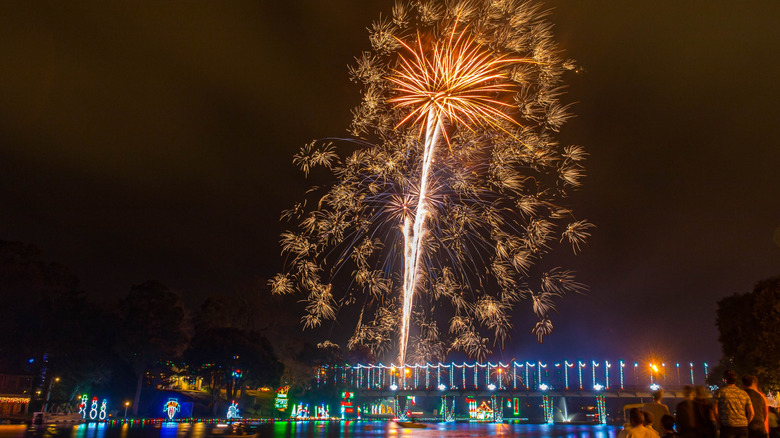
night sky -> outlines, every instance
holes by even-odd
[[[359,86],[348,81],[347,64],[369,46],[367,26],[393,5],[389,0],[270,0],[239,2],[1,2],[0,13],[0,238],[38,245],[46,259],[67,265],[92,296],[120,297],[133,285],[154,278],[181,292],[194,306],[211,293],[226,294],[280,271],[282,264],[279,247],[280,212],[302,198],[308,183],[292,164],[292,156],[304,143],[319,137],[347,137],[351,108],[360,101]],[[540,347],[531,333],[530,309],[519,305],[511,343],[502,357],[608,358],[645,357],[652,352],[670,360],[716,360],[720,357],[714,318],[718,298],[751,290],[756,281],[780,274],[780,149],[776,135],[780,114],[780,1],[547,1],[561,48],[584,67],[584,73],[567,75],[569,101],[577,117],[567,124],[559,137],[563,143],[583,145],[590,154],[584,187],[570,199],[575,212],[598,226],[586,249],[569,263],[591,291],[560,301],[556,332]]]

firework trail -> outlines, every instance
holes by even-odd
[[[588,236],[592,224],[576,218],[563,203],[569,191],[579,186],[585,152],[578,146],[561,147],[552,136],[570,116],[559,100],[562,72],[575,68],[572,61],[562,60],[552,40],[550,29],[536,6],[511,0],[396,3],[390,19],[381,19],[373,25],[370,38],[374,51],[362,54],[350,70],[353,79],[365,85],[362,103],[355,111],[352,130],[358,150],[342,159],[331,142],[319,141],[305,145],[293,160],[306,175],[317,166],[331,170],[337,182],[316,191],[323,193],[284,212],[283,218],[297,221],[297,229],[282,234],[282,249],[288,256],[288,269],[270,281],[274,293],[307,293],[304,327],[315,327],[351,306],[360,308],[356,330],[347,347],[367,346],[377,355],[387,352],[397,338],[399,364],[404,364],[408,355],[416,361],[441,359],[448,351],[459,350],[480,358],[509,335],[511,314],[516,304],[527,298],[538,320],[532,331],[540,340],[554,328],[549,317],[555,298],[583,288],[569,271],[556,267],[542,268],[542,256],[551,253],[554,242],[568,240],[575,253]],[[442,331],[443,316],[449,316]]]
[[[397,95],[387,101],[396,104],[396,108],[410,108],[409,114],[401,121],[399,126],[412,119],[416,122],[427,115],[419,191],[413,222],[410,231],[410,218],[406,218],[403,228],[404,246],[404,270],[399,363],[404,364],[407,346],[413,299],[420,270],[421,243],[427,217],[427,194],[433,153],[446,120],[455,121],[470,129],[470,123],[500,127],[500,119],[515,121],[495,108],[505,104],[488,96],[511,90],[511,85],[499,69],[500,64],[511,62],[501,57],[494,58],[481,52],[466,36],[464,32],[457,34],[454,25],[445,45],[435,44],[427,53],[418,34],[415,50],[403,42],[399,41],[413,56],[410,60],[401,55],[401,66],[389,79],[395,86],[393,90]]]

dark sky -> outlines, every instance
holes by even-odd
[[[351,108],[359,101],[359,87],[348,80],[347,64],[369,46],[366,27],[393,4],[388,0],[270,0],[239,2],[1,2],[0,11],[0,239],[25,241],[41,248],[46,258],[69,266],[92,295],[120,296],[145,279],[157,278],[197,302],[210,293],[224,293],[279,271],[282,262],[278,245],[280,211],[301,198],[307,183],[291,164],[292,155],[309,139],[347,135]],[[715,360],[720,356],[714,320],[717,299],[751,289],[756,281],[780,274],[780,149],[777,138],[780,95],[780,1],[634,1],[547,1],[561,47],[585,68],[585,74],[568,76],[568,100],[577,116],[561,133],[561,142],[582,144],[590,154],[584,188],[571,199],[578,214],[599,226],[587,247],[572,263],[590,290],[587,295],[569,297],[559,305],[558,330],[541,346],[535,345],[527,309],[518,309],[512,345],[504,356],[638,357],[654,352],[672,360]]]

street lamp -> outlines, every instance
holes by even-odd
[[[47,389],[46,398],[43,411],[45,412],[48,411],[48,406],[51,392],[53,383],[55,382],[59,382],[60,378],[58,377],[54,377],[56,378],[51,379],[49,385]]]
[[[126,420],[127,418],[127,414],[128,408],[130,404],[129,400],[128,402],[127,400],[124,405],[125,405],[124,419]]]

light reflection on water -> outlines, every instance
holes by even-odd
[[[370,438],[385,437],[391,438],[440,437],[460,438],[483,437],[562,438],[615,438],[620,429],[610,426],[578,425],[542,425],[507,423],[500,424],[486,423],[426,423],[427,429],[411,429],[399,428],[395,423],[384,421],[306,422],[282,422],[266,423],[251,427],[251,432],[257,432],[257,438],[326,437]],[[211,433],[214,426],[201,423],[164,423],[157,426],[89,424],[70,426],[20,426],[0,425],[0,438],[220,438]]]

